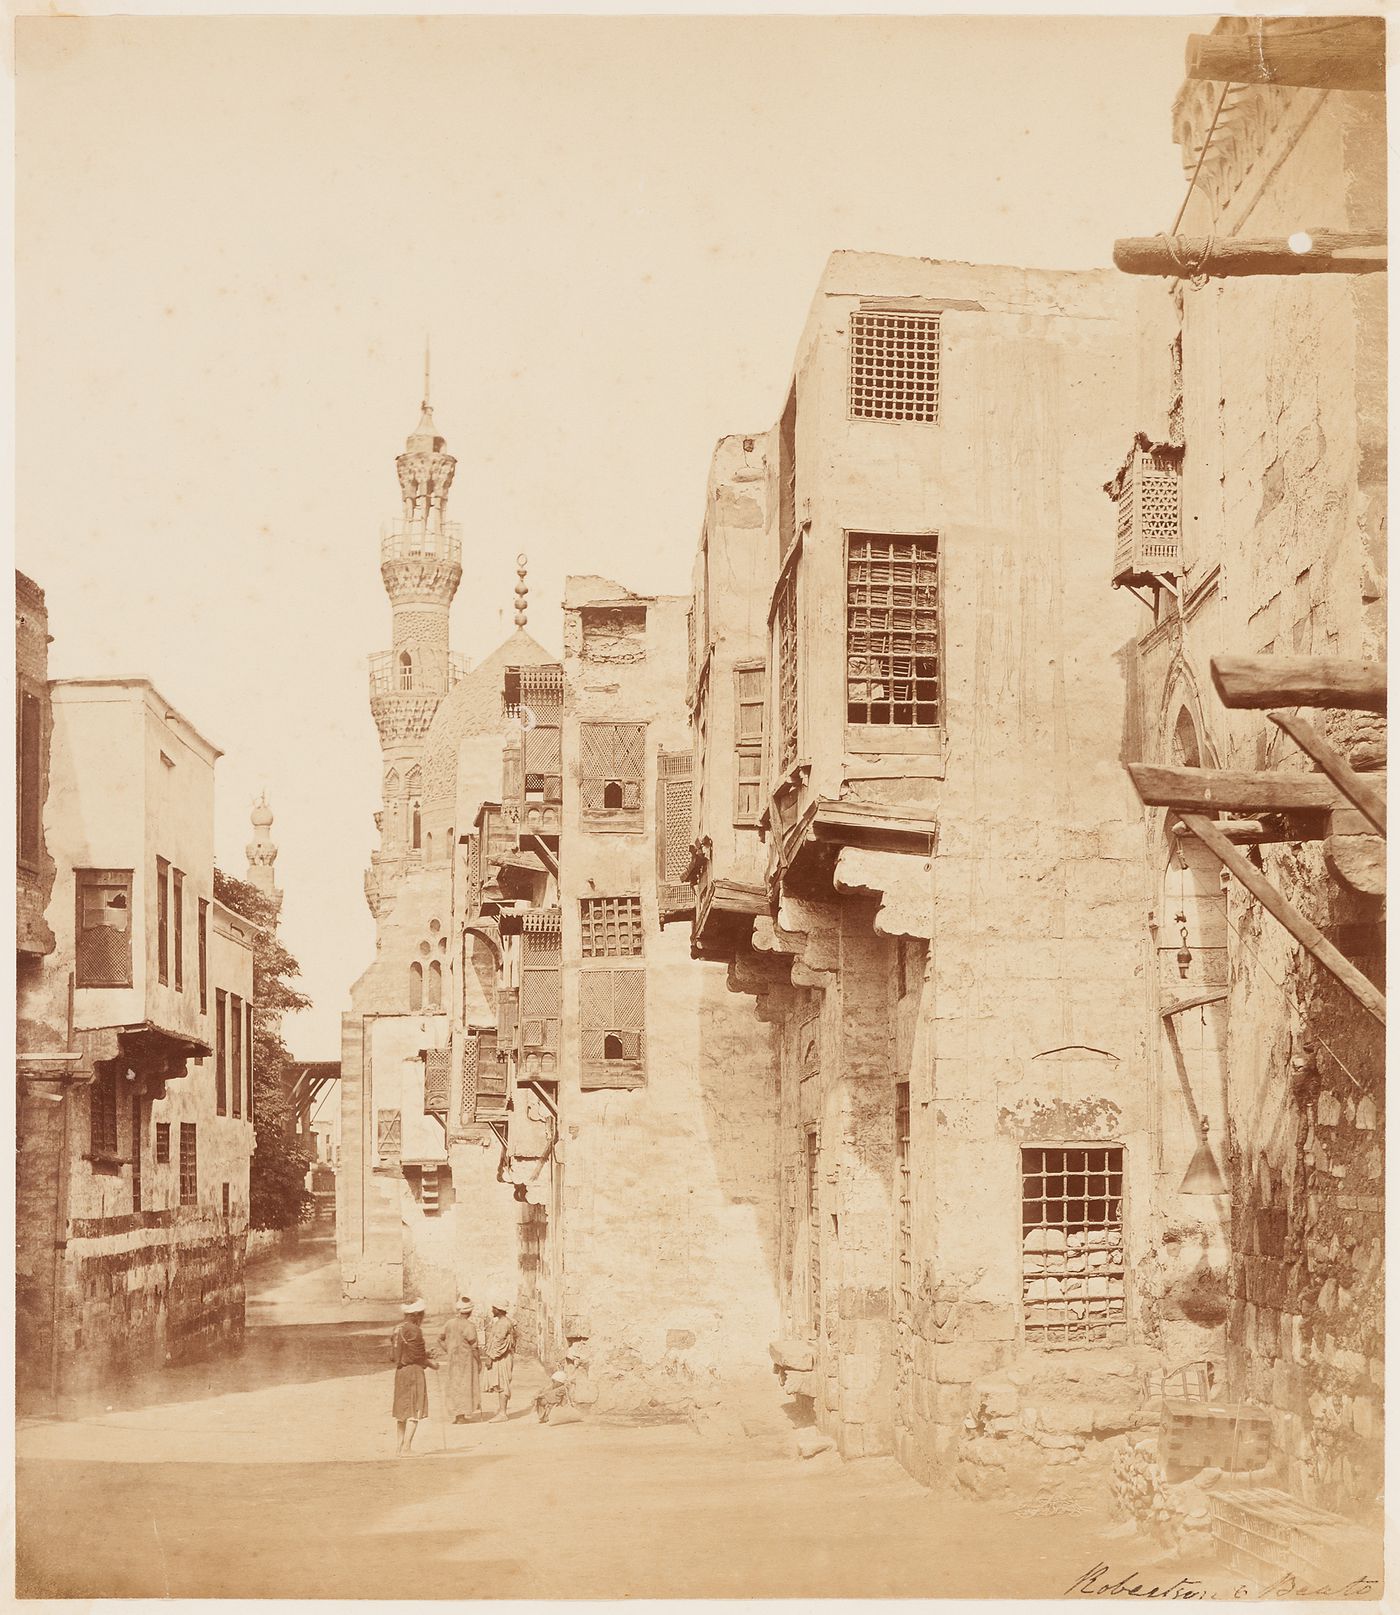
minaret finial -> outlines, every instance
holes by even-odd
[[[527,620],[527,609],[528,586],[526,582],[528,559],[526,553],[522,552],[517,555],[516,575],[517,579],[514,593],[515,605],[514,620],[517,628],[524,628]]]
[[[430,398],[430,336],[425,338],[424,384],[423,395],[423,408],[428,409]]]

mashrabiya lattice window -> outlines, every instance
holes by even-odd
[[[645,724],[588,723],[580,727],[580,769],[581,805],[585,812],[619,811],[640,812],[645,752]]]
[[[941,341],[940,316],[934,312],[853,312],[850,327],[850,415],[854,418],[935,423],[939,418]]]
[[[639,1086],[643,1079],[645,1012],[645,971],[639,968],[590,968],[579,972],[579,1003],[581,1079],[582,1087]]]
[[[643,950],[643,929],[640,896],[581,898],[582,958],[641,956]]]
[[[793,557],[778,584],[775,607],[778,672],[777,688],[779,751],[779,770],[784,773],[796,761],[798,735],[797,557]]]
[[[1022,1148],[1022,1242],[1023,1312],[1026,1343],[1041,1346],[1074,1346],[1126,1339],[1126,1288],[1122,1206],[1124,1149],[1120,1146]]]
[[[847,539],[847,722],[856,724],[902,726],[935,726],[941,723],[937,539],[935,535],[905,537],[852,532]]]
[[[132,983],[132,870],[80,869],[75,871],[76,901],[77,908],[75,978],[76,987],[130,987]]]

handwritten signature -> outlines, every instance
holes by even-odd
[[[1288,1573],[1261,1588],[1249,1583],[1212,1587],[1199,1578],[1184,1576],[1170,1582],[1158,1582],[1134,1569],[1118,1577],[1105,1562],[1097,1564],[1073,1580],[1062,1596],[1072,1596],[1191,1600],[1214,1599],[1256,1600],[1288,1598],[1295,1599],[1335,1599],[1367,1597],[1379,1592],[1380,1580],[1374,1576],[1360,1575],[1343,1584],[1313,1586]]]

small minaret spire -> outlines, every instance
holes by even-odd
[[[270,829],[274,818],[264,791],[254,805],[250,816],[254,835],[245,848],[247,859],[246,882],[280,903],[280,894],[275,883],[275,864],[279,849],[270,840]]]
[[[517,555],[516,573],[517,577],[514,593],[514,621],[517,628],[524,628],[527,620],[527,607],[528,587],[526,582],[528,559],[526,553],[522,552]]]
[[[422,407],[426,412],[430,407],[430,336],[425,338],[424,382]]]

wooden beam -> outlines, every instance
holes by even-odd
[[[1247,31],[1189,36],[1186,48],[1186,77],[1238,84],[1272,84],[1320,89],[1380,92],[1385,89],[1385,31],[1381,18],[1318,19],[1305,29],[1265,29],[1258,24]]]
[[[1346,799],[1327,777],[1316,774],[1194,768],[1131,762],[1126,768],[1145,806],[1167,807],[1182,812],[1236,811],[1255,815],[1262,812],[1315,809],[1332,810],[1347,806]]]
[[[1209,820],[1194,814],[1182,815],[1183,821],[1229,871],[1323,968],[1330,972],[1370,1015],[1385,1025],[1385,999],[1383,994],[1234,847]]]
[[[1324,656],[1235,656],[1218,656],[1211,659],[1212,680],[1217,694],[1225,707],[1259,709],[1281,706],[1325,707],[1385,713],[1387,689],[1386,663]]]
[[[1345,232],[1316,229],[1297,233],[1308,238],[1307,250],[1295,251],[1286,237],[1248,239],[1157,235],[1149,237],[1119,239],[1114,243],[1113,262],[1120,271],[1132,275],[1185,279],[1192,275],[1220,278],[1259,276],[1291,276],[1331,273],[1357,274],[1383,272],[1388,268],[1385,232]]]
[[[1336,749],[1304,719],[1280,712],[1269,712],[1268,717],[1291,738],[1326,775],[1382,836],[1386,833],[1386,795],[1374,782],[1356,773]]]
[[[1228,988],[1216,988],[1185,999],[1167,1004],[1161,1010],[1162,1019],[1168,1019],[1189,1010],[1225,1000],[1228,996]]]

